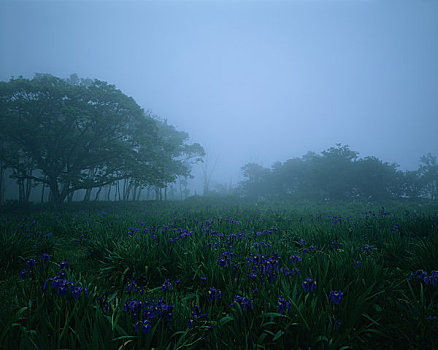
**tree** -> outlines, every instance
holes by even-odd
[[[436,156],[429,153],[426,155],[424,155],[420,158],[421,164],[418,170],[420,176],[420,180],[422,184],[423,190],[424,195],[434,200],[438,199],[438,164]]]
[[[0,83],[0,133],[1,141],[7,144],[23,158],[32,160],[33,171],[19,174],[20,178],[27,179],[46,184],[50,188],[52,201],[56,205],[62,203],[68,195],[77,190],[101,186],[128,177],[133,164],[138,160],[138,150],[142,150],[141,158],[144,164],[158,159],[160,155],[144,151],[157,140],[157,128],[152,118],[148,117],[132,98],[125,95],[113,85],[97,80],[72,83],[50,75],[37,75],[31,80],[20,78]],[[2,162],[7,162],[10,158],[2,157]]]
[[[271,178],[271,170],[264,167],[255,163],[249,163],[242,167],[243,176],[247,179],[241,183],[241,190],[245,196],[252,198],[268,198],[272,196],[272,192],[271,189],[272,185]]]
[[[402,188],[401,178],[403,175],[397,171],[398,164],[383,162],[376,157],[371,156],[361,159],[356,162],[355,177],[355,181],[358,197],[369,200],[375,200],[388,199],[394,197],[399,197],[403,191]]]
[[[314,186],[320,189],[323,199],[344,199],[354,197],[354,172],[353,174],[354,163],[357,159],[358,153],[354,151],[350,150],[349,146],[340,144],[336,144],[336,147],[331,147],[327,150],[323,151],[321,157],[315,159],[314,174],[312,175]]]

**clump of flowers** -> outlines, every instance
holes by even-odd
[[[218,260],[218,264],[221,266],[226,266],[228,267],[232,265],[232,261],[234,254],[231,252],[223,252],[219,258]]]
[[[422,281],[427,285],[433,286],[437,286],[438,278],[438,271],[435,270],[431,271],[430,275],[425,271],[421,269],[420,269],[410,275],[409,279],[416,278]]]
[[[166,290],[170,290],[172,289],[172,285],[169,279],[165,279],[161,287],[161,288],[164,292]]]
[[[60,268],[61,270],[66,269],[67,269],[69,265],[67,261],[66,260],[62,260],[60,264]]]
[[[143,293],[144,289],[139,286],[137,282],[138,281],[132,280],[128,280],[126,287],[126,291],[129,292],[131,292],[132,290],[133,293],[138,292],[141,294]]]
[[[230,306],[235,306],[233,305],[239,304],[243,309],[245,312],[249,306],[252,310],[253,308],[253,300],[242,296],[236,295],[234,300],[233,303],[230,304]]]
[[[314,245],[310,245],[309,247],[305,247],[300,250],[304,253],[308,253],[315,250],[315,251],[318,250],[318,247]]]
[[[190,329],[193,325],[194,321],[201,318],[209,316],[206,314],[202,314],[199,306],[195,304],[192,313],[192,319],[190,319],[188,325]]]
[[[317,285],[316,280],[309,278],[311,277],[306,277],[302,284],[303,289],[307,292],[308,291],[313,292],[316,288]]]
[[[368,254],[371,254],[373,252],[374,248],[372,245],[367,245],[363,247],[362,246],[361,251],[366,253]]]
[[[31,258],[26,261],[26,265],[27,267],[31,267],[35,265],[35,259],[33,258]]]
[[[290,258],[290,262],[291,264],[301,262],[302,260],[302,258],[298,255],[291,255]]]
[[[43,285],[41,290],[45,291],[49,285],[49,281],[52,289],[55,289],[60,296],[65,296],[68,290],[74,299],[78,299],[82,293],[88,298],[88,289],[77,285],[73,282],[67,280],[66,275],[64,270],[61,270],[55,277],[47,279]]]
[[[216,289],[213,285],[208,291],[208,297],[211,304],[214,300],[219,300],[221,297],[221,291],[220,289]]]
[[[290,277],[296,275],[300,275],[300,269],[295,267],[290,270],[287,266],[285,266],[280,269],[283,273],[285,277]]]
[[[353,262],[353,266],[356,267],[362,267],[362,262],[359,260],[355,260],[357,261]]]
[[[141,326],[142,331],[144,334],[148,334],[151,328],[152,328],[152,324],[150,320],[148,319],[147,319],[143,321],[141,320],[136,322],[135,327],[135,331],[138,332],[138,330]]]
[[[33,274],[33,269],[36,268],[41,271],[41,268],[45,263],[49,261],[50,257],[51,256],[47,253],[43,253],[39,260],[39,262],[34,258],[29,258],[25,263],[27,268],[23,268],[20,273],[20,278],[24,279],[28,276],[30,278],[32,278]]]
[[[153,321],[157,321],[163,320],[168,327],[172,319],[173,315],[174,306],[166,304],[161,298],[157,301],[152,300],[142,301],[134,299],[133,300],[129,300],[123,305],[122,311],[127,313],[131,316],[133,320],[136,320],[135,328],[136,332],[141,327],[143,333],[148,334],[152,326]]]
[[[278,308],[281,314],[283,315],[290,311],[291,305],[290,300],[283,298],[285,297],[280,296],[278,299]]]
[[[341,291],[331,290],[329,296],[329,301],[337,305],[341,302],[343,295],[343,293]]]

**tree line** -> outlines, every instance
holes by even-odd
[[[0,82],[0,204],[3,199],[8,177],[15,181],[20,202],[28,202],[32,188],[38,186],[42,192],[42,199],[47,189],[49,201],[57,206],[66,201],[71,201],[75,193],[82,190],[85,200],[90,199],[93,189],[98,195],[105,185],[110,190],[115,183],[119,192],[118,199],[138,198],[142,189],[153,190],[157,199],[164,197],[168,185],[180,178],[191,177],[191,164],[201,161],[205,153],[201,145],[189,142],[189,135],[144,111],[137,103],[114,86],[101,80],[80,79],[75,73],[65,80],[48,74],[36,74],[32,79],[12,78],[7,82]]]
[[[438,199],[438,168],[437,157],[430,153],[420,158],[421,164],[416,171],[400,171],[397,164],[385,162],[373,156],[358,158],[359,153],[352,150],[347,145],[338,144],[318,154],[310,152],[299,158],[290,159],[284,162],[277,162],[269,169],[255,163],[249,163],[242,167],[244,179],[240,185],[239,191],[242,196],[255,199],[305,199],[340,200],[349,199],[378,200],[396,198],[429,198],[434,200]]]

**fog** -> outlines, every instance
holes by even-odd
[[[0,81],[15,76],[32,77],[34,73],[46,73],[65,78],[74,73],[83,78],[96,78],[114,84],[146,110],[189,133],[193,142],[199,142],[207,152],[205,163],[196,167],[193,185],[199,192],[205,176],[211,177],[211,183],[236,184],[242,177],[240,168],[250,161],[269,168],[274,162],[302,156],[308,151],[320,152],[338,143],[346,144],[362,156],[373,155],[385,161],[398,163],[401,169],[417,169],[421,154],[438,153],[438,1],[355,1],[140,1],[50,2],[4,1],[0,3]]]

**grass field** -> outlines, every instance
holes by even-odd
[[[374,203],[353,202],[345,203],[245,203],[238,201],[193,199],[179,202],[146,202],[75,204],[55,212],[43,207],[33,207],[21,210],[6,210],[0,217],[0,349],[290,349],[438,349],[438,204],[429,201]]]

